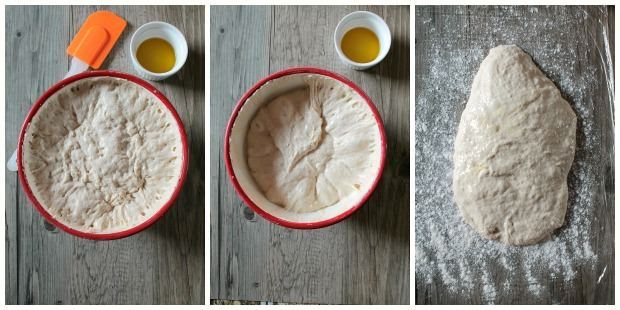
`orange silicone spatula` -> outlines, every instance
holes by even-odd
[[[67,53],[73,57],[71,64],[70,69],[65,78],[86,70],[90,67],[97,69],[99,68],[117,41],[126,25],[126,21],[112,12],[106,11],[98,11],[89,15],[67,49]]]
[[[67,53],[73,57],[68,71],[64,78],[72,76],[78,73],[86,71],[90,67],[97,69],[99,68],[117,41],[126,25],[126,21],[113,13],[108,11],[98,11],[89,15],[67,49]],[[14,172],[17,171],[16,152],[15,150],[7,163],[7,169]]]

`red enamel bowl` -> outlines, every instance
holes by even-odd
[[[48,222],[70,234],[83,238],[97,240],[107,240],[123,238],[139,232],[147,228],[160,219],[173,204],[180,193],[186,178],[189,158],[188,151],[187,140],[183,124],[175,109],[165,96],[149,83],[135,76],[120,72],[104,70],[98,71],[89,71],[75,75],[60,81],[47,90],[35,103],[30,109],[22,126],[18,140],[17,157],[17,163],[19,179],[24,191],[31,202],[37,210]],[[31,121],[36,114],[49,97],[66,86],[76,81],[93,77],[111,77],[120,78],[134,83],[139,85],[153,94],[162,102],[172,115],[177,124],[183,148],[181,172],[174,190],[172,194],[167,201],[149,218],[136,226],[120,231],[108,233],[94,233],[77,230],[62,223],[56,219],[44,209],[33,193],[23,170],[22,159],[22,146],[26,131]]]
[[[360,208],[370,197],[374,191],[381,177],[385,165],[387,142],[384,126],[378,111],[370,98],[355,84],[343,76],[327,70],[311,67],[296,67],[274,73],[259,81],[248,90],[237,103],[228,122],[224,139],[224,157],[228,175],[234,188],[243,201],[257,213],[266,219],[274,223],[285,227],[297,229],[312,229],[325,227],[342,221]],[[295,213],[284,209],[268,201],[260,191],[249,174],[245,157],[244,142],[248,124],[257,109],[268,100],[273,98],[278,94],[294,89],[300,85],[299,79],[309,75],[316,75],[333,79],[351,88],[369,108],[376,122],[380,143],[378,155],[373,160],[378,169],[371,182],[362,188],[361,192],[351,197],[346,197],[337,203],[337,207],[331,206],[309,213]]]

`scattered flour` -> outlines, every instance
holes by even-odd
[[[592,226],[595,196],[603,179],[599,172],[605,155],[600,153],[601,133],[595,125],[594,106],[613,103],[613,80],[604,80],[606,76],[613,76],[609,62],[607,43],[599,47],[593,39],[594,35],[603,36],[606,29],[584,29],[583,18],[595,18],[591,12],[563,7],[535,7],[519,9],[501,6],[499,11],[488,12],[481,8],[476,12],[467,11],[461,7],[440,9],[435,7],[416,7],[416,80],[415,167],[416,235],[415,254],[416,286],[438,284],[453,294],[465,295],[476,289],[482,291],[482,302],[494,303],[497,297],[521,286],[536,297],[547,291],[546,283],[550,278],[567,284],[578,279],[580,269],[593,269],[598,258],[592,243],[596,228]],[[551,80],[555,82],[578,115],[577,152],[568,180],[569,194],[568,212],[565,226],[557,230],[548,241],[526,247],[506,246],[498,242],[484,239],[462,221],[454,202],[452,188],[453,146],[461,113],[468,98],[473,78],[489,49],[500,44],[517,44],[528,53]],[[609,102],[593,103],[594,93],[609,93]]]
[[[600,282],[605,274],[607,269],[607,266],[605,266],[603,270],[603,271],[599,277],[597,281],[597,284],[600,283]]]

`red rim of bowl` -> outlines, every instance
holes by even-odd
[[[313,67],[294,67],[273,73],[262,79],[252,86],[240,99],[234,109],[227,125],[224,140],[224,157],[228,175],[236,191],[245,203],[261,216],[274,223],[285,227],[297,229],[314,229],[329,226],[337,223],[345,219],[356,211],[368,200],[375,190],[382,175],[384,169],[386,157],[387,141],[386,135],[382,120],[372,100],[356,84],[339,74],[324,69]],[[232,165],[230,155],[230,146],[229,142],[232,129],[239,112],[245,103],[254,93],[268,82],[281,77],[300,73],[317,74],[333,78],[347,85],[359,94],[365,101],[372,112],[380,132],[381,144],[381,155],[380,159],[379,170],[369,189],[364,195],[361,200],[344,212],[325,220],[314,222],[295,222],[286,220],[275,216],[265,211],[252,201],[240,185],[235,175]]]
[[[41,215],[48,221],[57,227],[72,235],[83,238],[97,240],[107,240],[118,239],[130,236],[139,232],[149,227],[164,215],[172,205],[180,193],[187,175],[188,165],[188,156],[187,140],[183,124],[175,109],[165,96],[149,83],[135,76],[121,72],[106,70],[97,70],[84,72],[62,80],[55,84],[39,97],[28,113],[20,131],[18,141],[17,160],[19,180],[28,198]],[[141,86],[157,97],[166,107],[173,116],[177,124],[181,138],[183,149],[183,158],[180,176],[175,189],[169,199],[158,211],[145,221],[136,226],[122,231],[107,233],[94,233],[77,230],[66,225],[57,220],[44,209],[34,195],[23,172],[22,159],[22,145],[26,131],[33,117],[50,96],[66,86],[81,79],[99,76],[120,78],[132,82]]]

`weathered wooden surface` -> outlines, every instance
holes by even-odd
[[[211,257],[210,276],[211,298],[282,302],[350,304],[350,303],[409,304],[409,108],[409,7],[229,7],[213,6],[211,10],[211,150],[211,199],[210,203]],[[289,67],[302,65],[322,67],[342,74],[358,84],[374,101],[384,121],[388,137],[388,159],[382,180],[370,201],[350,218],[328,228],[306,231],[283,228],[269,222],[257,215],[238,198],[228,179],[222,157],[224,129],[233,107],[247,89],[269,73]],[[340,62],[333,45],[333,32],[338,21],[348,13],[357,10],[370,10],[383,17],[392,31],[393,39],[391,51],[382,63],[369,71],[361,72],[348,69]]]
[[[97,242],[77,238],[60,231],[45,221],[31,205],[19,185],[16,173],[6,171],[6,267],[5,290],[6,304],[205,304],[204,234],[204,167],[204,7],[140,6],[106,7],[50,6],[7,6],[6,14],[6,159],[15,148],[19,129],[30,106],[43,91],[62,78],[68,69],[69,59],[65,53],[66,47],[87,16],[94,11],[104,9],[113,11],[128,21],[128,25],[101,69],[111,69],[135,74],[128,53],[131,34],[143,23],[158,20],[166,21],[178,27],[187,37],[190,52],[184,68],[175,76],[165,81],[153,83],[175,106],[184,123],[190,146],[190,162],[189,173],[183,190],[176,203],[165,216],[149,229],[138,234],[121,240]]]
[[[452,126],[458,123],[469,94],[469,88],[454,87],[455,79],[472,79],[479,65],[478,64],[443,81],[439,88],[428,78],[435,73],[433,67],[457,67],[456,72],[463,67],[465,57],[476,57],[481,59],[488,49],[501,44],[517,44],[529,53],[542,69],[556,84],[573,107],[585,107],[584,111],[578,112],[578,148],[575,161],[579,164],[592,166],[597,182],[592,183],[591,226],[582,228],[585,233],[589,233],[592,250],[598,259],[589,266],[577,266],[575,278],[568,283],[553,276],[548,270],[552,266],[542,266],[536,276],[542,277],[540,292],[533,292],[521,278],[507,279],[511,289],[498,291],[493,302],[507,304],[614,304],[614,197],[613,86],[607,86],[606,75],[613,71],[614,31],[614,7],[534,7],[520,6],[510,7],[472,6],[416,6],[416,32],[415,60],[416,64],[416,122],[436,123],[442,116],[430,105],[455,105],[442,111],[451,115]],[[416,304],[476,304],[489,302],[483,291],[490,284],[474,283],[475,290],[451,292],[437,275],[430,284],[416,269]],[[418,172],[444,154],[418,154],[419,147],[416,143],[416,186],[438,190],[432,180],[418,177]],[[502,267],[488,270],[492,281],[504,281],[507,275]],[[561,68],[550,65],[570,61],[559,58],[562,51],[568,51],[575,54],[572,64]],[[596,142],[592,152],[581,150],[586,138]],[[416,217],[418,213],[418,204],[431,200],[416,191]],[[575,193],[571,193],[567,218],[569,226]],[[426,138],[423,129],[416,126],[416,141]],[[563,27],[548,27],[555,22],[562,22]],[[446,102],[440,99],[448,96],[457,100]],[[580,79],[581,75],[592,76],[587,82]],[[605,49],[605,40],[609,40],[610,54]],[[575,181],[573,176],[569,177],[569,189]],[[419,238],[425,238],[416,232],[416,249]],[[580,121],[593,114],[586,123]],[[587,137],[584,131],[584,126],[590,131]],[[605,55],[611,55],[611,64]],[[455,279],[457,284],[464,279]]]

